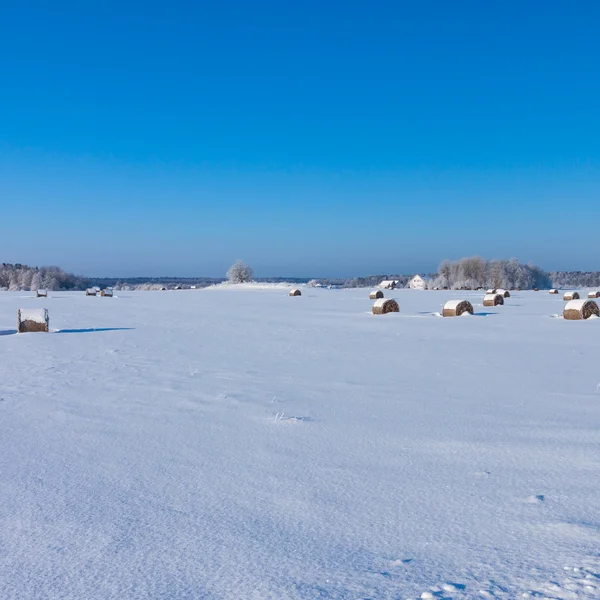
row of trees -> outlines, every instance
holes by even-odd
[[[58,290],[80,289],[84,280],[81,278],[65,272],[61,269],[57,267],[30,267],[26,265],[2,263],[0,266],[0,289],[12,291],[45,289]]]
[[[480,287],[514,289],[551,288],[553,284],[550,275],[535,265],[524,265],[516,259],[487,261],[479,257],[469,257],[453,262],[449,260],[443,260],[439,267],[437,276],[429,282],[429,287],[456,289],[466,288],[473,289]]]
[[[571,271],[569,272],[561,271],[551,272],[550,275],[553,283],[553,287],[560,288],[566,288],[570,287],[575,288],[584,287],[582,288],[600,287],[600,272],[591,272]]]
[[[429,276],[428,287],[458,289],[462,288],[493,287],[529,289],[533,288],[600,287],[600,272],[557,272],[547,273],[537,266],[521,264],[517,259],[488,261],[479,257],[469,257],[457,261],[443,260],[436,273]],[[31,267],[26,265],[1,263],[0,268],[0,289],[13,291],[45,289],[54,290],[81,290],[92,285],[112,285],[118,288],[129,289],[161,289],[163,285],[183,283],[200,287],[218,282],[218,279],[180,280],[172,278],[148,280],[138,279],[123,281],[85,278],[68,273],[57,267]],[[374,287],[384,280],[399,280],[399,287],[406,287],[410,278],[408,275],[397,275],[381,274],[344,280],[338,279],[320,279],[318,283],[343,287]],[[233,283],[245,283],[253,280],[253,272],[250,266],[239,260],[232,265],[227,274],[228,280]]]

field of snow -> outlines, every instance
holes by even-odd
[[[116,292],[114,298],[86,297],[84,293],[49,292],[49,298],[34,298],[32,293],[0,293],[0,599],[86,599],[349,599],[600,598],[600,320],[564,321],[562,295],[516,291],[503,307],[483,308],[481,292],[385,291],[399,302],[401,313],[373,316],[367,290],[302,289],[302,297],[289,298],[286,286],[222,287],[176,292]],[[18,308],[48,307],[52,332],[14,335]],[[476,316],[438,318],[445,300],[461,297],[472,301]]]

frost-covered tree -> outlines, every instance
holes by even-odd
[[[251,267],[243,262],[244,261],[238,259],[229,269],[227,273],[227,278],[230,283],[246,283],[252,281],[253,277],[253,271]]]

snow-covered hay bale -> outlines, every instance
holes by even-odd
[[[483,301],[483,306],[487,306],[486,307],[502,305],[504,304],[504,299],[503,295],[495,293],[497,294],[485,294]]]
[[[600,310],[597,303],[595,301],[587,299],[583,300],[578,299],[567,302],[563,312],[564,319],[571,320],[584,320],[594,315],[598,317],[600,316]]]
[[[510,293],[509,291],[504,289],[499,288],[497,289],[496,289],[495,293],[500,294],[505,298],[509,298],[510,297]]]
[[[105,289],[101,291],[101,296],[104,297],[113,297],[113,290],[111,289]]]
[[[556,295],[560,294],[559,293],[558,289],[557,289],[554,288],[549,290],[549,294]]]
[[[535,289],[534,287],[534,292],[538,292],[539,290],[540,289],[536,287]]]
[[[442,313],[442,317],[449,317],[460,316],[467,313],[472,315],[474,312],[472,304],[468,301],[464,300],[450,300],[444,305]]]
[[[576,300],[580,299],[580,296],[578,292],[577,292],[569,291],[571,292],[566,292],[563,296],[563,300],[566,301]]]
[[[18,312],[17,329],[18,333],[33,332],[49,332],[49,317],[48,310],[44,308],[41,309],[19,309]]]
[[[397,302],[393,299],[388,299],[380,298],[375,301],[372,308],[372,313],[376,315],[389,313],[394,312],[400,312],[399,306]]]
[[[600,291],[596,290],[595,290],[588,292],[588,298],[600,298]]]
[[[86,296],[96,296],[97,294],[95,288],[90,288],[86,289]]]
[[[486,290],[486,295],[489,294],[495,294],[497,290],[495,289],[497,288],[493,288]]]
[[[300,289],[292,289],[291,291],[290,289],[289,295],[290,297],[301,296],[302,294]]]
[[[370,299],[373,300],[384,298],[384,295],[382,291],[380,290],[375,290],[377,291],[372,291],[369,296]]]
[[[36,297],[40,298],[41,297],[47,297],[48,293],[47,294],[47,290],[42,289],[38,289],[36,292]]]

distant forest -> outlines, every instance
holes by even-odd
[[[535,265],[524,265],[515,259],[486,261],[478,256],[455,261],[443,260],[436,273],[424,274],[429,289],[474,289],[480,287],[501,287],[509,289],[556,288],[600,287],[600,272],[566,271],[546,272]],[[150,278],[96,278],[74,275],[54,266],[44,267],[31,267],[26,265],[1,263],[0,268],[0,290],[19,291],[43,289],[54,290],[83,290],[90,286],[111,287],[124,290],[148,290],[166,288],[199,288],[223,282],[226,278],[182,278],[172,277]],[[400,287],[405,287],[414,274],[382,274],[347,279],[331,278],[308,279],[304,278],[256,278],[261,282],[283,282],[320,284],[344,288],[374,287],[384,280],[397,280]]]

